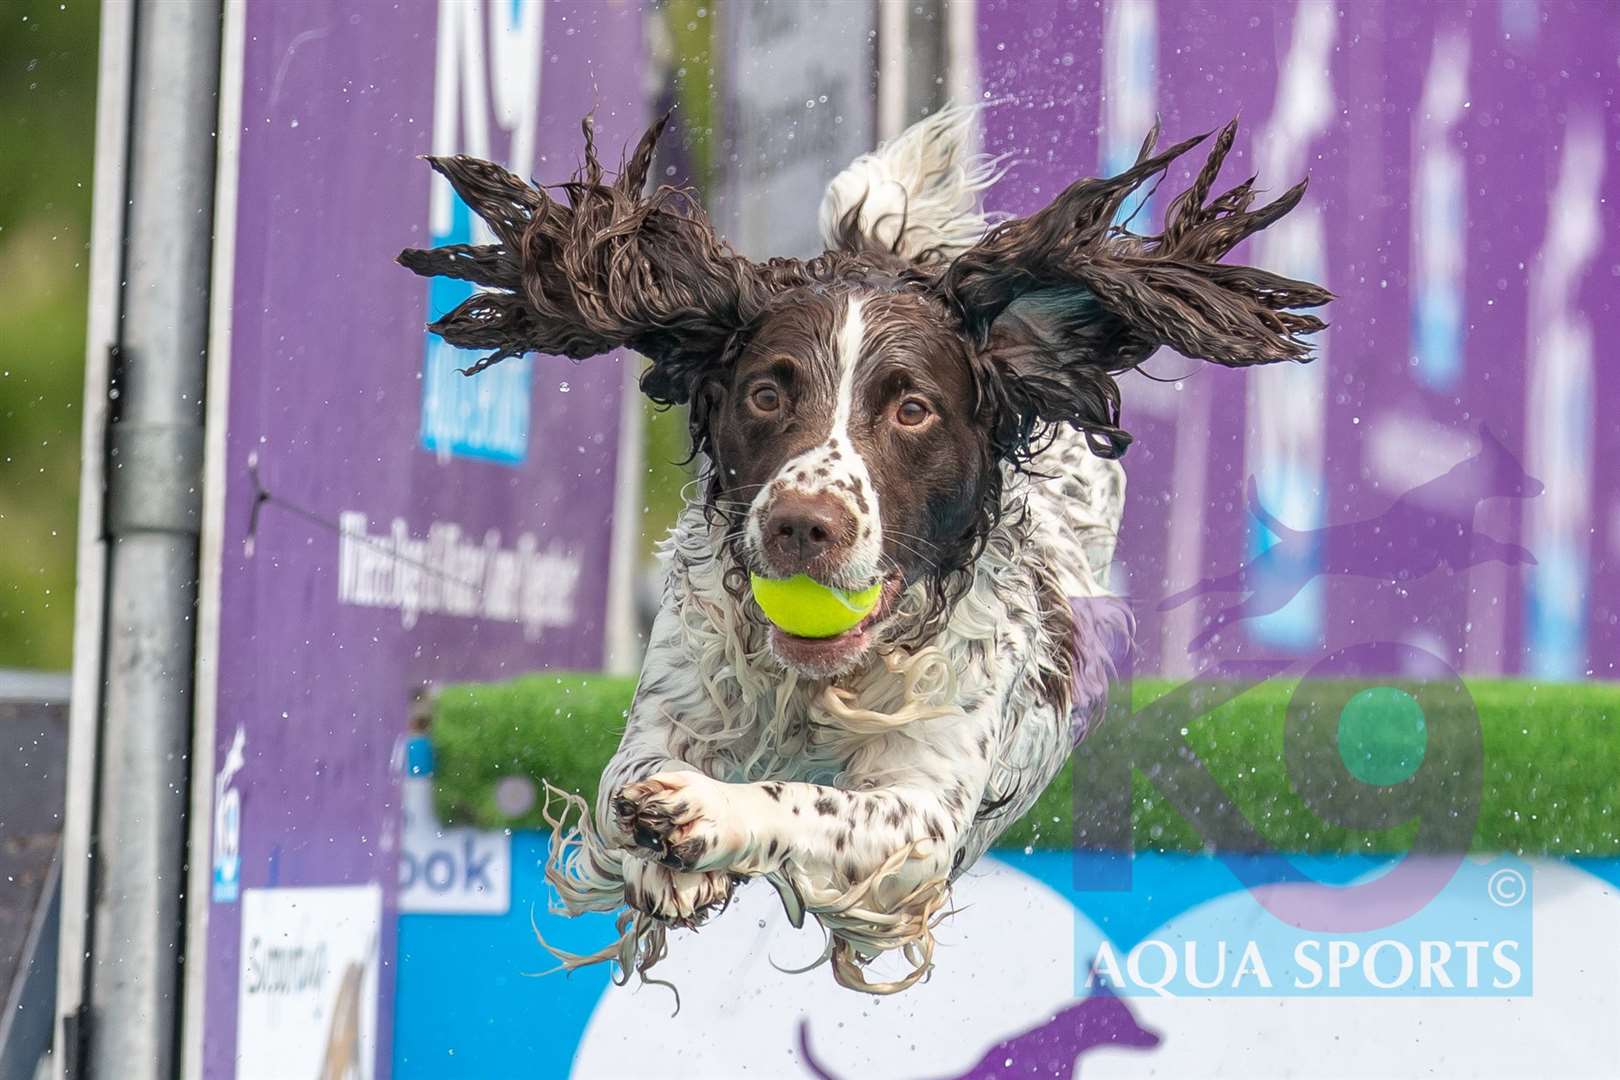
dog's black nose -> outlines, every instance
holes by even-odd
[[[763,525],[765,553],[774,570],[786,574],[805,572],[815,564],[848,547],[854,539],[855,525],[853,518],[840,500],[829,493],[787,493],[777,497]]]

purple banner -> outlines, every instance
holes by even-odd
[[[476,357],[437,348],[422,327],[457,301],[393,264],[399,249],[477,236],[475,223],[418,155],[474,152],[551,183],[568,177],[581,157],[580,119],[594,108],[605,159],[641,131],[641,14],[634,4],[570,0],[384,5],[248,0],[227,54],[226,78],[240,77],[240,156],[221,176],[237,176],[234,219],[217,223],[234,238],[229,369],[228,403],[219,570],[212,898],[208,906],[204,1065],[208,1077],[275,1075],[306,1053],[362,1076],[388,1072],[398,826],[398,752],[415,696],[431,681],[496,678],[544,667],[590,669],[602,663],[623,362],[526,357],[468,381],[453,372]],[[321,933],[339,925],[373,929],[373,951],[352,959],[322,953]]]
[[[1013,173],[992,192],[993,208],[1023,213],[1042,205],[1076,177],[1115,171],[1129,163],[1155,115],[1163,118],[1165,143],[1242,118],[1243,128],[1222,178],[1228,187],[1252,176],[1273,197],[1307,174],[1312,187],[1299,209],[1230,256],[1324,283],[1338,294],[1312,366],[1230,372],[1161,351],[1141,375],[1124,376],[1125,425],[1139,437],[1126,461],[1131,493],[1118,554],[1138,618],[1138,671],[1187,674],[1222,656],[1311,656],[1368,639],[1411,644],[1470,674],[1523,674],[1555,679],[1614,678],[1620,655],[1620,481],[1620,426],[1605,417],[1620,401],[1620,372],[1611,355],[1620,320],[1615,300],[1620,261],[1620,158],[1614,150],[1620,24],[1611,5],[1540,0],[1434,4],[1221,2],[1029,3],[987,0],[979,5],[978,39],[989,152],[1011,154]],[[1137,210],[1133,228],[1151,232],[1201,160],[1196,151],[1170,172],[1161,195]]]

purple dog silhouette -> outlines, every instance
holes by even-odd
[[[967,1072],[950,1080],[1004,1080],[1015,1077],[1067,1078],[1076,1074],[1079,1057],[1096,1047],[1114,1045],[1147,1049],[1159,1045],[1160,1036],[1140,1026],[1128,1006],[1100,981],[1089,996],[1061,1009],[1048,1020],[991,1047]],[[809,1041],[809,1020],[802,1018],[799,1029],[799,1053],[810,1072],[820,1080],[839,1080],[813,1057]]]
[[[1511,452],[1482,424],[1480,451],[1443,474],[1402,494],[1388,510],[1374,518],[1300,531],[1283,524],[1260,503],[1255,478],[1248,478],[1248,510],[1278,538],[1272,546],[1226,575],[1208,578],[1161,601],[1158,610],[1165,611],[1203,594],[1243,592],[1243,599],[1219,612],[1189,644],[1189,650],[1200,650],[1231,623],[1279,611],[1318,575],[1347,575],[1400,583],[1415,580],[1443,567],[1454,573],[1491,560],[1512,566],[1537,562],[1527,549],[1477,532],[1472,525],[1478,503],[1492,497],[1527,498],[1541,494],[1544,484],[1527,474]]]

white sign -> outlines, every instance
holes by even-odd
[[[359,886],[251,889],[242,892],[241,957],[238,997],[237,1080],[283,1080],[300,1077],[340,1080],[369,1080],[374,1075],[377,1046],[378,949],[382,910],[382,889],[375,884]]]
[[[460,827],[441,828],[431,814],[431,777],[409,777],[403,781],[405,818],[400,858],[398,906],[401,913],[469,914],[505,914],[510,906],[511,844],[509,833]]]
[[[553,541],[542,551],[533,533],[521,533],[513,548],[502,547],[499,530],[489,529],[480,539],[453,522],[431,522],[424,537],[413,536],[404,518],[394,518],[387,531],[370,532],[366,514],[347,510],[340,513],[338,599],[342,604],[400,610],[402,627],[412,629],[421,613],[438,614],[522,624],[529,639],[536,640],[547,626],[569,626],[575,622],[575,596],[582,570],[582,557]]]

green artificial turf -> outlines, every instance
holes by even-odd
[[[1165,780],[1163,786],[1202,816],[1224,797],[1255,830],[1249,841],[1219,841],[1228,850],[1261,844],[1275,850],[1324,853],[1408,851],[1423,830],[1423,847],[1591,856],[1620,856],[1620,685],[1470,680],[1466,697],[1393,681],[1380,690],[1353,683],[1266,682],[1208,709],[1203,698],[1165,720],[1117,707],[1091,735],[1078,759],[1095,793],[1119,793],[1135,750],[1131,803],[1136,850],[1199,851],[1210,845],[1147,774],[1160,776],[1189,755],[1171,753],[1179,736],[1216,788]],[[440,815],[448,822],[518,828],[542,827],[537,806],[519,817],[505,817],[495,804],[494,787],[504,777],[542,778],[594,800],[600,770],[617,745],[633,690],[633,679],[545,673],[504,683],[446,687],[436,701],[433,725]],[[998,843],[1003,847],[1068,848],[1074,846],[1074,763],[1070,763]],[[1285,716],[1291,699],[1299,716],[1318,718],[1317,739],[1301,736],[1295,777],[1291,779],[1284,751]],[[1473,788],[1480,792],[1473,831],[1445,828]],[[1173,684],[1143,679],[1132,690],[1136,710],[1164,697]],[[1300,791],[1326,793],[1328,820],[1314,812]],[[1479,741],[1469,748],[1475,709]]]
[[[442,822],[492,827],[543,827],[539,803],[520,818],[507,818],[495,804],[495,787],[501,779],[513,776],[548,782],[594,802],[600,771],[617,748],[636,680],[601,675],[539,674],[497,683],[455,685],[444,688],[435,698],[431,733],[434,750],[437,809]]]

